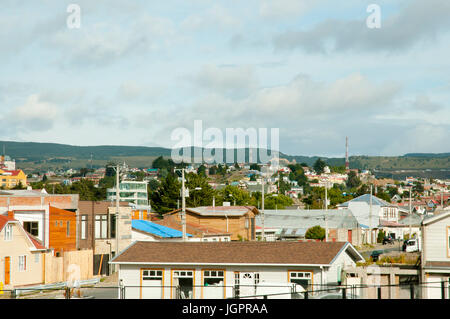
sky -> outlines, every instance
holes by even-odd
[[[0,14],[0,140],[57,143],[76,145],[117,145],[174,147],[178,142],[171,136],[177,128],[185,128],[193,134],[194,121],[202,121],[203,129],[216,128],[225,134],[226,128],[279,128],[279,149],[286,155],[344,156],[346,135],[349,139],[349,155],[380,155],[393,156],[420,152],[435,153],[450,152],[450,2],[446,0],[335,1],[277,0],[216,1],[196,0],[141,1],[137,0],[37,0],[22,2],[2,0]],[[380,28],[369,28],[367,22],[374,12],[367,9],[372,3],[379,7]],[[80,28],[69,28],[74,11],[68,10],[70,3],[80,7]]]

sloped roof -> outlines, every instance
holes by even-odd
[[[204,237],[205,236],[229,235],[231,235],[231,233],[214,228],[210,226],[201,225],[196,223],[186,222],[186,229],[191,233],[197,236],[199,235]],[[182,229],[182,225],[181,221],[177,220],[173,215],[166,215],[163,220],[153,221],[154,223],[175,229],[181,231]]]
[[[9,222],[16,222],[18,221],[13,218],[9,217],[5,215],[0,215],[0,232],[2,231],[5,225]]]
[[[246,214],[250,211],[257,211],[256,207],[250,206],[201,206],[203,207],[187,208],[185,210],[202,216],[242,216]],[[182,211],[178,209],[168,213],[170,214]]]
[[[287,232],[290,229],[299,229],[299,234],[301,229],[307,229],[314,226],[319,225],[324,228],[327,222],[329,228],[355,228],[358,224],[357,220],[349,209],[316,210],[306,210],[295,209],[291,210],[264,210],[264,224],[265,228],[285,228]],[[262,226],[262,219],[260,214],[254,218],[257,226]]]
[[[137,241],[110,262],[115,263],[175,263],[198,264],[270,264],[329,265],[344,248],[352,245],[345,242],[291,242],[287,241],[275,242],[163,242],[151,242]]]
[[[340,207],[348,207],[349,203],[352,202],[365,202],[369,204],[370,204],[370,199],[371,195],[369,194],[365,194],[338,205]],[[390,207],[394,206],[398,206],[391,203],[389,203],[373,195],[372,196],[372,205],[380,206],[384,207],[385,206],[390,206]]]
[[[9,222],[13,222],[17,225],[23,230],[34,246],[37,250],[45,249],[40,240],[39,240],[33,236],[24,229],[23,228],[20,222],[13,218],[5,215],[0,215],[0,232],[2,231],[5,225]]]
[[[182,238],[183,234],[181,231],[168,227],[154,223],[150,221],[144,220],[132,220],[132,227],[133,229],[148,233],[162,238]],[[185,236],[192,237],[193,235],[187,233]]]

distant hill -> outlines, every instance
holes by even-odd
[[[44,170],[58,168],[100,167],[111,161],[118,162],[125,162],[132,167],[150,167],[154,159],[159,156],[170,157],[172,149],[157,147],[104,145],[100,146],[80,146],[52,143],[18,142],[0,141],[0,151],[5,146],[7,154],[16,160],[18,167],[28,171],[35,170]],[[400,156],[353,156],[349,158],[351,168],[368,169],[390,174],[394,171],[405,170],[431,170],[450,171],[450,153],[431,154],[427,153],[411,153]],[[311,167],[319,156],[298,156],[288,155],[280,152],[280,157],[292,162],[294,160],[298,163],[305,163]],[[342,166],[346,164],[344,158],[335,158],[319,157],[331,166]],[[245,158],[247,162],[250,152],[253,157],[257,156],[258,150],[245,148]],[[195,154],[195,149],[191,147],[191,154]],[[231,150],[235,155],[239,150]]]

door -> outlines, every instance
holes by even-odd
[[[240,283],[239,288],[240,292],[240,296],[251,296],[256,294],[255,277],[255,273],[251,272],[241,272],[240,275]]]
[[[10,283],[10,257],[5,257],[5,285],[9,285]]]
[[[143,270],[142,273],[141,299],[162,299],[163,295],[163,281],[162,270],[153,270],[147,269],[149,270]]]

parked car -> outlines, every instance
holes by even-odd
[[[394,244],[394,240],[391,236],[387,236],[383,238],[383,245],[388,244]]]
[[[378,261],[380,255],[383,254],[383,251],[378,250],[374,250],[374,252],[373,250],[370,256],[370,259],[375,262]]]
[[[407,239],[405,251],[408,252],[416,252],[421,250],[420,243],[419,239],[415,238],[413,238],[408,240]]]

